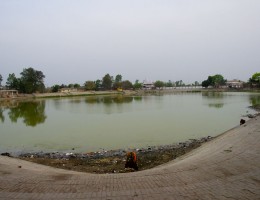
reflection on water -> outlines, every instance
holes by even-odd
[[[13,151],[14,149],[46,151],[70,151],[75,148],[77,152],[98,151],[102,148],[107,149],[128,148],[137,148],[152,145],[163,145],[187,140],[193,138],[198,138],[210,135],[215,136],[233,127],[238,125],[242,116],[253,111],[247,107],[253,105],[260,104],[260,95],[252,93],[236,93],[204,92],[202,93],[178,93],[156,96],[149,95],[145,96],[126,97],[122,95],[60,98],[47,99],[34,101],[0,101],[0,152],[7,151]]]
[[[100,99],[96,97],[89,97],[85,99],[85,103],[90,104],[92,104],[101,103]]]
[[[4,112],[7,108],[17,107],[18,106],[18,102],[17,101],[3,100],[5,101],[0,101],[0,121],[3,123],[5,121],[5,117]]]
[[[133,101],[133,97],[128,97],[118,96],[117,98],[113,98],[113,102],[116,103],[131,103]]]
[[[239,96],[241,97],[236,100],[241,100],[241,98],[248,98],[251,106],[253,106],[260,105],[260,95],[256,93],[254,94],[244,96],[246,94],[238,92],[236,93],[229,92],[231,93],[215,92],[204,92],[203,91],[202,96],[206,101],[209,107],[216,108],[221,108],[228,103],[228,99],[233,96]]]
[[[260,105],[260,95],[258,96],[254,95],[250,95],[249,97],[251,105],[252,106]]]
[[[73,104],[79,104],[83,101],[81,100],[83,99],[73,98],[72,99],[71,98],[69,102]]]
[[[134,100],[132,99],[138,100],[142,100],[142,97],[134,97],[118,95],[119,96],[105,96],[93,97],[89,97],[85,99],[85,102],[88,103],[92,104],[97,103],[103,103],[107,105],[114,104],[126,103],[130,103]]]
[[[225,98],[224,93],[220,92],[204,92],[203,91],[202,96],[208,103],[208,106],[211,108],[222,108],[224,105],[224,100],[225,102],[224,98],[224,96]]]
[[[202,93],[202,97],[208,98],[211,99],[223,99],[224,95],[224,93],[222,92],[214,92],[208,91],[210,92],[204,92]]]
[[[0,108],[0,119],[2,123],[3,121],[4,123],[5,119],[3,112],[4,111],[3,108]]]
[[[224,103],[209,103],[208,106],[211,107],[218,108],[222,108],[224,105]]]
[[[39,124],[44,123],[47,117],[45,113],[45,100],[41,100],[43,101],[29,101],[24,102],[10,101],[4,101],[0,102],[0,121],[3,123],[5,120],[4,110],[8,110],[8,114],[9,118],[13,123],[17,123],[17,122],[19,118],[23,119],[23,121],[25,125],[34,127],[38,125]],[[121,95],[119,96],[104,96],[92,97],[88,97],[84,99],[80,98],[72,98],[68,99],[68,101],[71,105],[76,104],[81,104],[83,101],[87,104],[98,104],[102,103],[106,106],[110,106],[113,104],[131,103],[133,101],[134,97],[126,97]],[[57,109],[63,109],[60,99],[55,99],[54,104]],[[139,100],[138,101],[142,100],[142,97],[135,97],[135,100]],[[111,113],[112,111],[107,109],[107,113]]]
[[[141,101],[142,100],[142,96],[137,96],[133,97],[135,101]]]
[[[1,106],[0,115],[1,121],[4,122],[5,118],[3,115],[3,113],[4,109],[10,110],[8,112],[9,119],[14,123],[18,123],[17,122],[19,118],[23,119],[25,125],[34,127],[39,124],[44,123],[47,117],[45,114],[45,101],[33,101],[31,102],[15,102],[15,104],[6,104],[6,103],[0,106],[6,105],[4,106],[8,106],[4,108]]]

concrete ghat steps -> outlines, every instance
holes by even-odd
[[[189,199],[260,199],[260,116],[250,120],[244,125],[235,128],[227,132],[187,154],[173,161],[149,170],[125,174],[113,174],[97,175],[57,169],[24,161],[17,159],[0,156],[0,200],[5,199],[108,199]]]

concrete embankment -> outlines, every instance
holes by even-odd
[[[211,141],[204,144],[200,147],[181,157],[168,163],[152,169],[133,173],[121,174],[112,174],[96,175],[53,168],[17,159],[0,156],[0,199],[244,199],[260,199],[260,116],[248,121],[243,125],[230,130]]]

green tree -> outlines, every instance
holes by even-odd
[[[19,89],[21,92],[28,93],[40,92],[44,92],[45,87],[44,82],[45,75],[40,71],[38,71],[32,68],[27,68],[23,69],[23,72],[21,72],[20,85]]]
[[[202,83],[202,87],[206,87],[205,88],[209,87],[210,83],[208,80],[204,80]]]
[[[98,79],[94,82],[95,84],[95,90],[100,90],[102,86],[102,81]]]
[[[222,75],[218,74],[217,74],[213,76],[208,76],[208,79],[203,81],[202,84],[203,87],[206,87],[211,86],[217,88],[221,87],[219,86],[225,85],[226,81]]]
[[[128,80],[126,80],[122,82],[122,88],[125,90],[132,89],[133,88],[133,84]]]
[[[10,73],[7,79],[6,86],[10,89],[14,89],[19,90],[19,84],[20,80],[17,78],[16,77],[14,73],[11,74]]]
[[[208,79],[207,80],[209,84],[209,86],[214,86],[214,80],[213,76],[208,76]]]
[[[0,87],[1,85],[1,84],[3,80],[1,73],[0,75]]]
[[[76,83],[72,86],[75,88],[79,89],[80,88],[80,84]]]
[[[95,90],[96,89],[96,85],[94,81],[86,81],[84,85],[86,90]]]
[[[113,85],[113,89],[123,88],[122,87],[122,82],[115,82]]]
[[[215,88],[219,88],[220,86],[225,85],[226,81],[222,75],[218,74],[217,74],[213,76],[213,85]]]
[[[141,89],[142,87],[142,83],[139,83],[139,80],[136,80],[133,86],[135,90],[136,89]]]
[[[57,85],[52,86],[51,89],[52,92],[58,92],[60,88],[60,86],[56,84]]]
[[[122,75],[118,74],[119,75],[116,75],[115,79],[115,83],[123,82],[122,81]]]
[[[155,87],[158,88],[162,88],[164,86],[164,82],[163,82],[159,80],[157,80],[154,84]]]
[[[257,83],[260,79],[260,72],[258,72],[252,75],[252,80],[256,81]]]
[[[60,88],[67,88],[68,86],[64,84],[62,84],[61,83]]]
[[[113,84],[113,89],[123,88],[122,87],[122,75],[118,74],[117,76],[116,74],[115,80]]]
[[[184,86],[185,85],[182,80],[177,81],[175,83],[176,87]]]
[[[167,87],[173,87],[173,84],[171,80],[170,80],[164,85]]]
[[[102,81],[102,85],[105,90],[110,90],[112,87],[113,77],[108,74],[107,74],[103,77]]]
[[[67,86],[70,88],[74,88],[74,83],[73,85],[72,83]]]
[[[260,87],[260,72],[256,72],[258,73],[253,74],[251,78],[249,80],[249,84],[250,82],[251,86],[256,86]]]

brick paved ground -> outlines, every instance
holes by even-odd
[[[153,169],[134,173],[98,175],[62,170],[27,162],[25,161],[0,156],[0,200],[5,199],[102,199],[106,200],[111,199],[121,200],[124,199],[232,199],[260,199],[260,117],[251,120],[244,125],[233,129],[184,156],[171,162]]]

